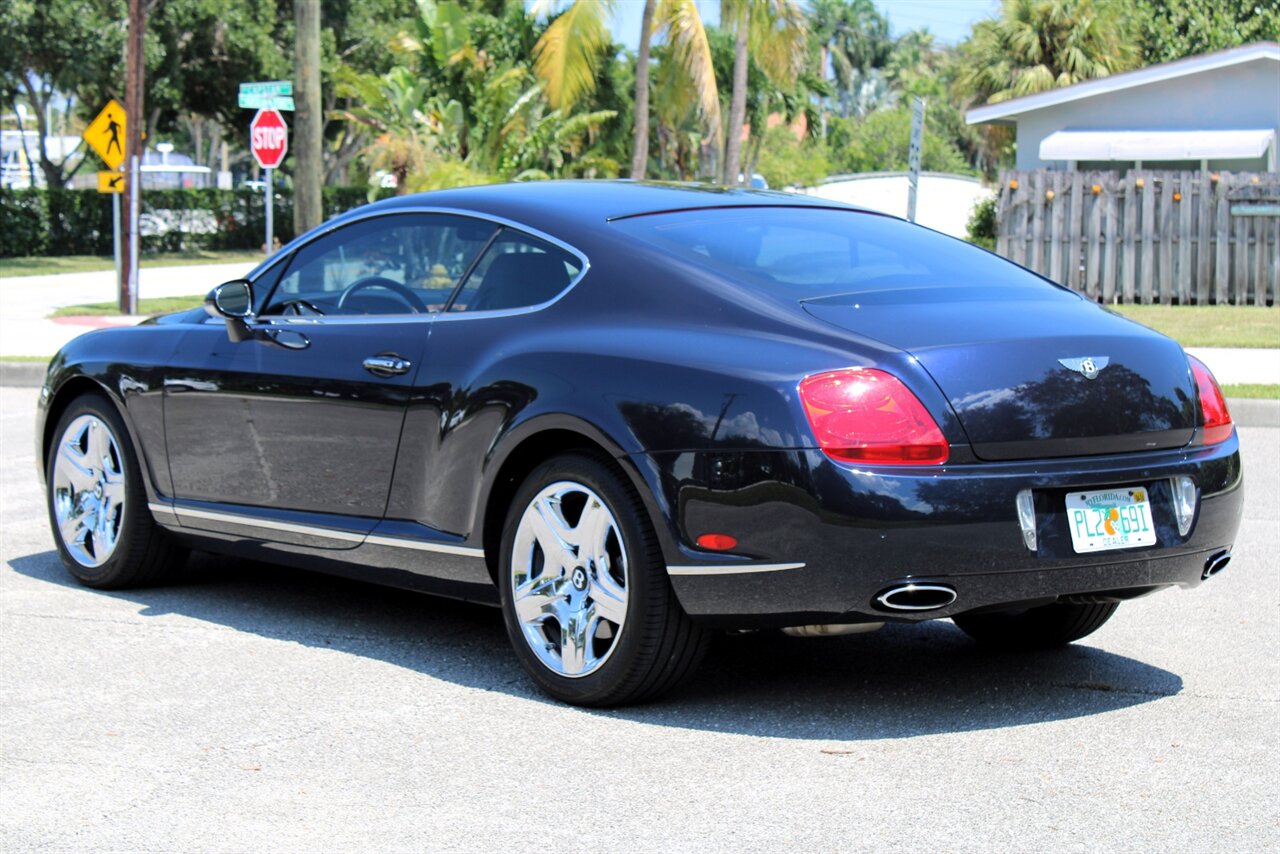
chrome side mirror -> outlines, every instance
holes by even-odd
[[[248,323],[253,317],[253,298],[251,285],[247,280],[239,279],[224,283],[214,288],[205,299],[204,307],[209,316],[225,318],[228,336],[232,342],[238,343],[253,337]]]
[[[253,302],[251,284],[246,280],[241,279],[227,282],[215,287],[205,299],[204,304],[206,311],[212,316],[217,317],[247,319],[252,316]]]

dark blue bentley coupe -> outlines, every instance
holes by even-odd
[[[819,635],[864,630],[886,623],[948,618],[979,642],[1024,648],[1065,644],[1097,630],[1123,602],[1170,586],[1195,587],[1229,562],[1243,499],[1240,447],[1224,399],[1211,373],[1172,341],[992,254],[892,217],[789,194],[618,182],[561,182],[469,188],[387,200],[346,214],[293,241],[247,277],[215,288],[203,308],[80,336],[54,357],[42,392],[37,437],[54,541],[69,571],[85,585],[105,589],[154,584],[177,570],[188,547],[310,568],[500,606],[518,658],[541,689],[566,702],[595,706],[644,701],[672,688],[696,668],[711,630],[757,628]]]

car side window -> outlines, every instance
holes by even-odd
[[[582,262],[574,255],[545,241],[512,229],[503,229],[480,260],[450,307],[450,312],[472,312],[517,309],[545,303],[562,293],[582,270]]]
[[[390,214],[356,222],[319,238],[299,249],[265,304],[264,315],[396,315],[429,313],[441,310],[458,283],[498,227],[485,221],[443,214]]]

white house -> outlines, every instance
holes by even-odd
[[[1280,133],[1280,43],[1263,42],[1153,66],[972,109],[965,114],[968,124],[1002,124],[1016,127],[1018,169],[1108,170],[1147,169],[1217,169],[1233,171],[1277,171],[1277,138]]]

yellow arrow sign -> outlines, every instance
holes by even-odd
[[[84,131],[82,135],[85,141],[95,150],[110,169],[117,169],[125,159],[126,127],[126,116],[124,108],[115,99],[111,99]]]
[[[103,193],[115,193],[120,194],[124,192],[125,184],[125,176],[123,173],[114,171],[100,171],[97,173],[98,181],[98,192]]]

